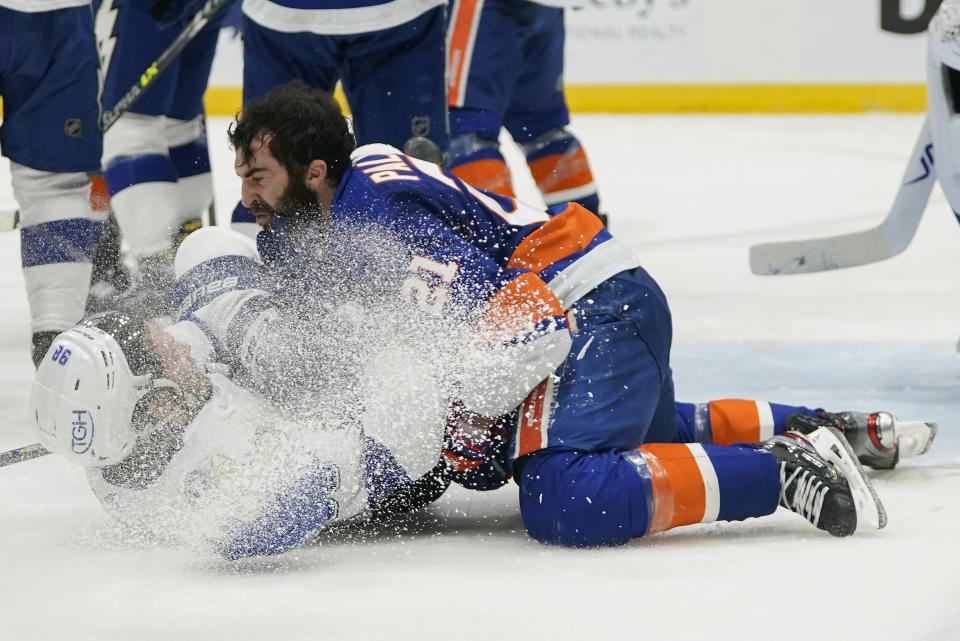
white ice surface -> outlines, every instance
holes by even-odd
[[[901,257],[841,272],[789,277],[759,277],[749,274],[747,252],[752,243],[865,229],[885,216],[921,122],[920,115],[798,117],[734,116],[579,116],[572,125],[587,147],[614,233],[638,250],[673,302],[675,332],[674,369],[679,399],[700,401],[726,397],[758,398],[838,409],[889,409],[904,418],[938,420],[941,432],[931,452],[890,472],[870,472],[891,518],[887,529],[836,540],[783,509],[768,518],[683,528],[613,549],[573,550],[542,546],[524,536],[513,485],[486,495],[453,489],[428,511],[396,530],[358,529],[337,533],[322,543],[277,558],[230,563],[125,537],[106,521],[77,468],[52,456],[0,469],[0,639],[229,639],[622,639],[935,640],[960,638],[960,357],[953,347],[960,333],[960,231],[938,187],[914,241]],[[0,451],[33,442],[23,408],[33,370],[28,355],[29,327],[15,232],[0,234],[0,409]],[[219,211],[228,215],[238,194],[223,131],[227,121],[217,118],[210,127]],[[13,205],[6,168],[0,170],[0,210]],[[536,201],[529,179],[518,180],[521,196]]]

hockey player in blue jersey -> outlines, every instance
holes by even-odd
[[[102,150],[102,137],[99,130],[98,61],[90,0],[0,0],[0,95],[3,101],[3,124],[0,130],[0,150],[11,162],[13,192],[19,206],[22,268],[30,307],[34,364],[42,357],[54,336],[82,318],[90,286],[93,253],[100,236],[105,215],[91,209],[89,173],[99,170]]]
[[[685,523],[738,519],[770,513],[779,501],[835,535],[850,534],[857,526],[849,487],[819,465],[803,462],[809,452],[800,440],[781,437],[791,413],[824,423],[844,422],[811,410],[765,404],[754,420],[714,421],[714,406],[699,410],[675,403],[670,365],[671,320],[666,298],[632,252],[613,238],[596,217],[578,204],[568,203],[541,210],[473,188],[434,164],[408,157],[383,144],[356,148],[337,105],[328,95],[293,82],[247,104],[230,131],[245,204],[260,215],[282,218],[286,234],[264,232],[261,245],[275,261],[291,263],[308,252],[313,235],[349,238],[352,229],[377,228],[393,236],[405,249],[404,270],[393,275],[396,290],[429,317],[454,317],[462,322],[461,333],[445,339],[486,345],[488,351],[465,358],[456,378],[455,417],[512,415],[503,435],[505,471],[521,486],[521,510],[528,533],[539,540],[572,545],[611,544]],[[880,436],[880,423],[864,418],[861,443],[886,467],[896,462],[896,435]],[[848,468],[857,505],[875,525],[883,525],[882,509],[871,499],[862,474]],[[830,441],[836,436],[826,427],[816,434]],[[759,442],[769,435],[763,447],[732,444]]]
[[[262,237],[272,265],[261,271],[249,247],[236,250],[210,236],[189,238],[177,256],[179,322],[165,330],[129,321],[125,330],[96,319],[54,344],[38,371],[30,404],[44,445],[88,466],[94,489],[109,508],[147,504],[193,515],[219,551],[229,557],[279,553],[307,542],[329,522],[378,508],[419,479],[439,492],[448,478],[481,490],[499,486],[511,475],[520,488],[520,508],[526,531],[538,541],[574,546],[615,544],[685,524],[762,516],[782,505],[836,536],[852,534],[858,527],[882,527],[886,517],[857,459],[881,469],[929,447],[935,426],[897,421],[885,413],[831,413],[800,407],[731,399],[696,405],[674,402],[669,359],[670,313],[660,289],[590,213],[575,205],[543,211],[475,190],[439,168],[382,145],[355,149],[339,108],[329,95],[294,83],[248,104],[231,131],[245,202],[255,211],[286,222]],[[307,409],[317,393],[340,402],[339,415],[317,414],[320,429],[267,423],[262,434],[256,424],[290,408]],[[426,333],[390,362],[362,349],[379,332],[415,335],[421,325]],[[398,303],[405,313],[368,313],[343,294],[369,290]],[[375,397],[412,384],[412,390],[384,416],[371,416]],[[387,377],[372,385],[348,374],[352,366]],[[331,253],[343,282],[318,277]],[[195,246],[224,250],[188,259]],[[303,306],[283,307],[280,298],[303,298]],[[280,465],[267,465],[274,448],[283,453]],[[144,487],[120,489],[125,482],[144,483]]]

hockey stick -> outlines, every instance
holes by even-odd
[[[45,449],[41,444],[37,443],[0,453],[0,467],[10,465],[50,454],[51,452]]]
[[[204,28],[214,13],[219,10],[226,0],[209,0],[199,9],[190,22],[178,36],[142,74],[139,78],[116,103],[113,108],[103,114],[101,118],[102,131],[106,132],[115,121],[130,108],[161,72],[165,70],[197,34],[200,30]]]
[[[910,243],[917,229],[936,179],[930,123],[925,120],[907,166],[901,185],[886,218],[878,225],[866,230],[833,236],[756,245],[750,248],[750,265],[752,273],[760,275],[778,275],[816,272],[851,267],[887,259],[902,252]]]

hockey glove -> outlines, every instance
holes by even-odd
[[[446,430],[442,455],[450,478],[459,485],[472,489],[485,491],[499,488],[509,480],[510,476],[506,468],[506,443],[503,436],[504,422],[503,417],[487,417],[466,410],[459,401],[452,401],[447,415]]]

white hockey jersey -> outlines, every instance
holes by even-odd
[[[227,558],[277,554],[309,542],[330,523],[359,516],[387,495],[430,471],[441,458],[447,401],[428,370],[400,381],[389,379],[393,365],[413,358],[401,344],[386,346],[356,368],[358,374],[350,386],[322,389],[297,403],[281,405],[258,393],[252,382],[260,353],[248,363],[237,362],[249,352],[225,349],[240,313],[248,313],[252,298],[269,302],[270,292],[257,286],[256,251],[245,236],[220,228],[206,228],[193,233],[179,248],[175,266],[183,320],[165,329],[176,341],[190,345],[192,361],[207,372],[214,393],[187,427],[156,479],[125,481],[121,470],[88,469],[89,482],[106,509],[124,521],[179,540],[206,542]],[[262,334],[263,341],[280,330],[276,310],[266,304],[245,328],[244,337]],[[346,305],[339,308],[341,327],[366,323]]]
[[[101,468],[87,468],[89,483],[106,510],[132,527],[142,527],[154,535],[179,543],[212,545],[223,557],[232,558],[281,553],[312,540],[327,524],[356,516],[366,509],[371,488],[366,481],[365,457],[368,450],[360,428],[347,425],[334,429],[293,419],[221,375],[209,375],[214,394],[183,433],[182,444],[153,483],[144,486],[119,484]]]

